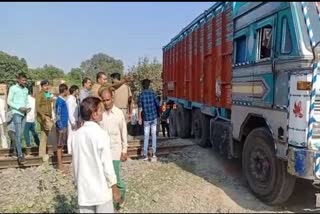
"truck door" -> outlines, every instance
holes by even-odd
[[[254,105],[258,105],[267,106],[271,107],[273,104],[274,90],[274,73],[273,68],[275,52],[276,30],[276,15],[273,15],[259,21],[253,26],[254,32],[254,36],[256,45],[255,54],[255,64],[253,74],[253,85],[252,83],[253,101]]]

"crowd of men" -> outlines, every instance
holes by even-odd
[[[20,164],[25,164],[26,160],[22,152],[21,143],[23,132],[27,147],[30,146],[30,131],[32,134],[35,142],[39,147],[39,156],[48,161],[47,148],[48,137],[54,126],[56,131],[57,141],[57,148],[56,153],[58,165],[58,169],[62,169],[62,152],[65,145],[69,154],[72,154],[72,161],[75,183],[77,187],[80,212],[112,212],[120,208],[124,201],[125,191],[125,186],[120,176],[121,161],[127,161],[128,134],[127,129],[127,124],[132,118],[133,102],[131,90],[126,83],[131,81],[127,78],[121,79],[120,73],[114,73],[110,76],[112,80],[109,84],[106,72],[99,72],[96,77],[96,83],[92,85],[92,80],[88,78],[83,78],[81,90],[76,84],[69,87],[63,83],[59,85],[59,94],[55,95],[49,92],[49,81],[45,80],[40,82],[41,90],[34,96],[32,89],[26,88],[27,76],[23,73],[17,74],[17,84],[10,87],[7,100],[9,111],[1,115],[1,109],[4,104],[0,99],[0,135],[4,135],[3,125],[6,123],[9,136],[11,140],[11,145]],[[148,144],[151,128],[152,144],[152,157],[156,159],[156,134],[157,122],[160,115],[160,103],[155,93],[150,88],[150,80],[146,79],[142,81],[142,89],[137,102],[139,108],[137,117],[139,124],[144,126],[144,142],[143,159],[148,161]],[[35,123],[36,119],[40,125],[40,139],[35,129]],[[161,123],[168,120],[168,110],[161,116]]]

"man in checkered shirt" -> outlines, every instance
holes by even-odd
[[[155,93],[152,89],[149,89],[150,84],[150,80],[149,79],[145,79],[142,81],[142,85],[143,89],[139,96],[138,102],[139,112],[139,124],[142,125],[142,120],[143,118],[144,128],[144,155],[143,160],[148,160],[148,145],[149,141],[150,129],[151,127],[152,143],[153,154],[152,157],[156,159],[156,142],[157,138],[156,133],[157,123],[157,119],[159,116],[159,106],[160,108],[159,102]]]

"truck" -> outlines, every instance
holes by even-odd
[[[205,147],[208,146],[229,158],[238,158],[242,165],[242,173],[250,189],[256,197],[267,204],[274,205],[283,203],[288,200],[294,189],[296,178],[309,179],[317,189],[320,185],[320,82],[319,78],[320,40],[320,2],[218,2],[198,16],[167,44],[163,48],[163,100],[175,102],[176,107],[170,115],[169,124],[171,135],[183,138],[194,137],[196,142]]]

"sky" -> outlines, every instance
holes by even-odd
[[[0,50],[27,60],[29,68],[41,67],[45,64],[53,65],[68,72],[73,68],[79,67],[82,61],[89,59],[96,53],[104,53],[123,61],[126,70],[133,65],[137,64],[139,58],[146,56],[151,58],[155,57],[162,63],[162,47],[165,45],[187,25],[199,15],[215,3],[211,2],[89,2],[0,2]]]

